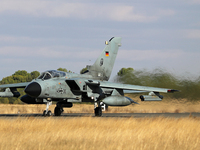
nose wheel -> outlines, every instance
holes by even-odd
[[[43,112],[43,116],[51,116],[52,114],[52,113],[49,109],[49,111],[44,110]]]
[[[45,109],[43,112],[43,116],[51,116],[52,114],[51,110],[48,110],[50,105],[52,105],[52,101],[47,101],[46,111]]]

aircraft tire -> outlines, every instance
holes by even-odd
[[[52,114],[53,113],[49,110],[47,113],[47,116],[51,116]]]
[[[62,109],[59,107],[55,107],[54,112],[55,116],[60,116],[62,112]]]
[[[105,106],[105,111],[108,111],[108,105],[105,104],[106,108]]]
[[[98,117],[102,116],[102,111],[101,107],[96,107],[95,110],[95,116],[99,116]]]
[[[49,110],[46,114],[46,110],[43,111],[43,116],[47,117],[45,116],[51,116],[52,114],[53,113]]]
[[[46,110],[43,111],[43,116],[46,116]]]

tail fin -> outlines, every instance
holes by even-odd
[[[89,70],[88,74],[92,75],[95,78],[101,80],[106,80],[108,81],[112,72],[112,71],[115,61],[118,51],[119,46],[121,46],[121,37],[113,37],[107,42],[106,40],[106,46],[99,57],[98,58],[95,63],[91,66],[87,66],[88,72]]]

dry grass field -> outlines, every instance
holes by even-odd
[[[159,150],[196,150],[200,149],[200,118],[196,118],[191,116],[187,118],[166,118],[162,117],[154,118],[116,118],[82,117],[78,118],[56,117],[27,117],[5,118],[0,118],[0,146],[1,150],[45,150],[47,149],[52,150],[56,149],[79,150],[100,150],[104,149],[111,150]],[[152,113],[169,112],[173,113],[192,112],[200,112],[200,102],[193,103],[183,100],[163,101],[159,102],[139,102],[141,105],[132,105],[125,107],[109,107],[109,111],[103,113]],[[6,105],[0,104],[0,114],[32,113],[42,113],[45,108],[45,105]],[[74,104],[74,107],[70,108],[65,108],[65,113],[93,113],[93,105],[83,104]],[[55,104],[49,107],[53,112]]]
[[[8,118],[0,119],[0,146],[1,150],[53,150],[57,149],[62,150],[62,149],[73,150],[145,150],[196,150],[200,149],[200,119],[191,117],[178,119],[161,117],[157,118],[142,118],[138,119],[134,118],[97,118],[93,117],[67,118],[60,117],[56,118],[52,117],[44,118],[31,117],[27,118],[20,118],[10,119]]]

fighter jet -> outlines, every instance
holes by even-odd
[[[0,89],[2,88],[6,90],[0,93],[0,97],[19,97],[20,93],[16,90],[19,88],[25,88],[24,90],[26,94],[20,98],[24,103],[31,104],[46,104],[46,108],[43,113],[44,116],[51,116],[52,112],[48,110],[53,101],[57,102],[54,112],[55,116],[59,116],[63,113],[63,108],[68,107],[68,108],[72,107],[74,102],[94,102],[94,112],[95,116],[102,116],[102,105],[113,106],[125,106],[137,103],[130,98],[123,95],[125,90],[133,91],[134,93],[149,92],[149,95],[141,95],[140,98],[143,101],[159,101],[163,99],[163,97],[159,92],[168,93],[172,93],[177,91],[177,90],[161,88],[150,87],[117,83],[109,82],[108,81],[110,77],[119,48],[121,45],[121,37],[113,37],[108,41],[105,42],[106,46],[102,52],[93,65],[87,66],[87,70],[82,74],[68,73],[60,71],[54,70],[49,70],[42,73],[39,77],[35,79],[30,82],[11,84],[0,85]]]

